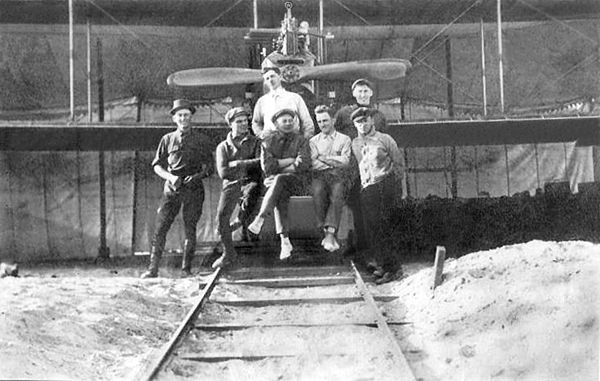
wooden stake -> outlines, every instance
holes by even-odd
[[[433,290],[442,283],[443,268],[444,264],[446,251],[444,246],[436,246],[436,253],[434,265],[434,269]]]

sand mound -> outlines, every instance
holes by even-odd
[[[186,279],[163,279],[144,282],[131,277],[85,277],[85,271],[79,269],[77,277],[71,274],[53,275],[67,270],[54,270],[52,275],[31,276],[19,278],[5,278],[1,280],[0,310],[0,379],[15,378],[38,379],[106,380],[129,379],[137,370],[142,361],[151,351],[167,341],[189,309],[193,298],[198,292],[197,282]],[[96,275],[100,270],[92,270]]]
[[[419,379],[427,380],[598,380],[598,325],[600,274],[600,246],[585,242],[532,242],[475,253],[445,263],[445,281],[433,294],[429,288],[433,275],[430,265],[401,281],[373,288],[378,293],[400,295],[398,302],[386,303],[384,309],[390,319],[412,321],[411,325],[395,328],[410,364]],[[21,278],[2,278],[0,285],[0,378],[102,380],[131,380],[145,357],[168,340],[198,294],[197,280],[163,278],[156,280],[141,280],[133,277],[140,269],[109,270],[103,269],[55,269],[45,271],[23,268]]]
[[[445,263],[445,281],[433,293],[429,288],[432,283],[433,269],[427,269],[388,287],[400,297],[400,301],[406,309],[405,319],[414,323],[400,333],[410,361],[417,375],[427,379],[456,380],[597,380],[599,356],[598,325],[600,278],[600,246],[585,242],[532,242],[474,253]]]

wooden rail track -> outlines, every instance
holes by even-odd
[[[347,266],[337,266],[326,269],[316,267],[312,269],[255,269],[232,271],[229,275],[235,279],[220,279],[221,273],[219,268],[201,283],[202,291],[197,301],[167,344],[153,354],[138,376],[138,380],[197,379],[206,379],[206,375],[199,375],[193,371],[233,361],[250,364],[262,361],[295,361],[302,358],[304,372],[317,371],[319,366],[331,358],[378,357],[385,360],[385,371],[391,376],[383,379],[406,380],[416,380],[389,325],[408,324],[401,321],[387,321],[377,304],[389,302],[397,298],[389,295],[372,295],[354,264],[350,262]],[[369,348],[361,347],[358,352],[353,348],[338,346],[331,348],[315,348],[315,343],[277,346],[269,346],[259,339],[251,348],[245,348],[241,345],[228,350],[219,349],[216,343],[211,350],[211,339],[223,334],[228,339],[240,332],[250,332],[254,335],[266,335],[274,338],[277,330],[289,330],[279,334],[296,343],[298,338],[319,337],[316,332],[324,329],[329,330],[326,335],[338,336],[360,334],[351,330],[369,330],[368,339],[356,340],[362,345],[369,342]],[[368,318],[346,313],[343,318],[303,321],[298,312],[312,307],[333,309],[356,304],[366,308]],[[346,287],[358,294],[350,296],[318,297],[307,296],[297,297],[279,297],[278,292],[314,290],[314,287]],[[255,320],[249,322],[244,314],[232,321],[220,321],[220,315],[202,310],[208,306],[225,310],[238,308]],[[261,311],[275,307],[285,318],[273,321],[264,321],[252,311]],[[240,287],[247,293],[266,293],[269,297],[239,297]],[[289,367],[281,369],[283,379],[297,379],[286,374]],[[230,377],[209,373],[213,379],[235,379]],[[214,297],[215,291],[225,293],[229,298]],[[207,316],[209,321],[200,321]]]

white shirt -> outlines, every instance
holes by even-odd
[[[349,165],[351,152],[351,140],[347,135],[334,131],[331,134],[327,135],[322,132],[311,138],[309,142],[311,152],[312,166],[314,170],[322,170],[339,167],[344,167]],[[327,161],[325,162],[319,159],[319,157],[324,159]]]
[[[260,97],[255,106],[252,121],[252,128],[256,136],[263,137],[263,131],[274,131],[276,128],[271,120],[273,115],[278,111],[282,109],[290,109],[296,112],[297,115],[294,122],[296,132],[300,132],[308,139],[314,135],[314,124],[307,107],[303,99],[299,94],[287,91],[282,87],[267,93]]]

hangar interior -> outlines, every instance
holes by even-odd
[[[243,38],[255,24],[260,28],[277,28],[285,11],[281,1],[149,0],[73,0],[73,95],[75,103],[70,105],[69,10],[65,1],[4,0],[0,6],[0,127],[4,141],[0,155],[0,197],[4,207],[0,211],[0,252],[9,259],[47,259],[92,258],[98,254],[99,236],[104,238],[112,256],[125,256],[148,250],[161,184],[149,166],[154,146],[137,149],[84,149],[60,147],[62,128],[98,126],[101,112],[105,125],[120,129],[140,125],[154,131],[171,128],[167,111],[173,98],[184,96],[201,106],[194,122],[211,131],[215,141],[225,135],[223,115],[229,107],[242,103],[249,92],[256,98],[262,89],[239,86],[185,90],[167,87],[165,78],[174,71],[198,67],[257,67],[257,48]],[[354,0],[292,1],[294,17],[307,21],[316,32],[322,5],[323,31],[334,37],[326,40],[322,58],[328,63],[377,58],[408,58],[414,66],[404,79],[376,84],[378,106],[398,131],[397,139],[405,154],[408,192],[412,199],[496,199],[524,192],[532,195],[550,183],[567,183],[570,192],[578,193],[580,184],[599,181],[598,129],[587,139],[554,140],[538,136],[507,145],[503,139],[484,143],[413,143],[402,139],[403,126],[412,122],[426,139],[432,131],[418,123],[454,120],[485,122],[490,119],[551,119],[569,117],[563,127],[589,117],[597,127],[600,113],[600,5],[595,1],[519,0],[502,3],[502,77],[499,73],[499,46],[496,1],[388,0],[369,2]],[[209,245],[218,240],[214,219],[221,181],[215,176],[207,180],[207,196],[197,237]],[[317,84],[322,94],[335,93],[335,98],[318,99],[338,106],[350,102],[349,80]],[[53,127],[58,133],[20,145],[11,130]],[[170,231],[168,244],[175,251],[181,247],[182,228]]]

